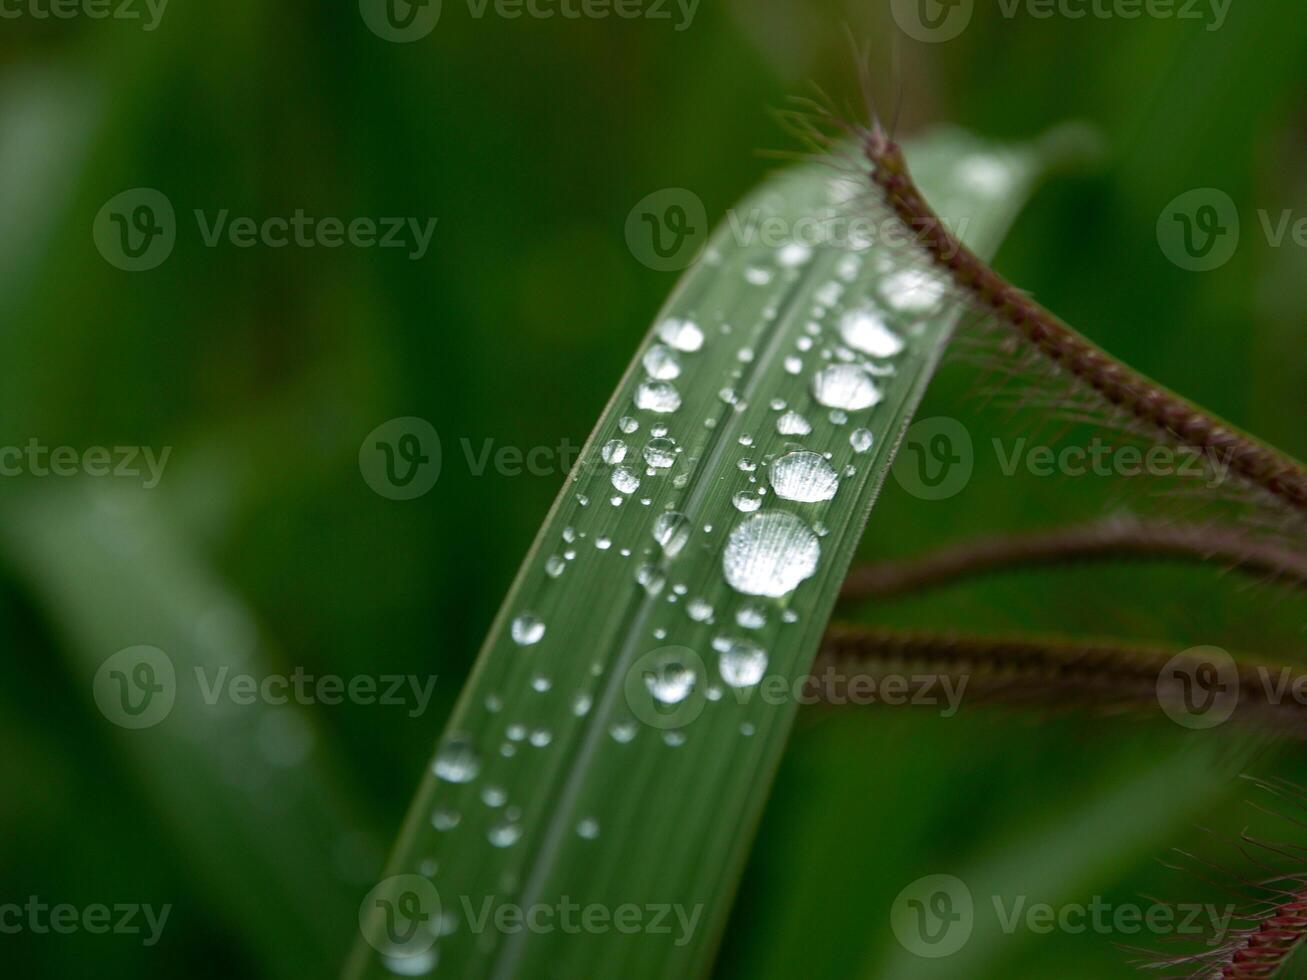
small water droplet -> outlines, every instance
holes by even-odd
[[[551,689],[552,683],[549,677],[542,674],[535,674],[531,680],[531,686],[537,693],[546,693]]]
[[[559,555],[552,555],[546,560],[545,567],[546,574],[552,578],[557,578],[562,575],[566,567],[566,563]]]
[[[701,348],[704,342],[704,334],[700,327],[690,319],[669,318],[659,326],[658,333],[663,342],[679,351],[690,353],[697,351]]]
[[[920,269],[901,269],[886,276],[879,284],[880,295],[887,305],[899,312],[919,315],[934,311],[947,292],[945,283],[928,272]]]
[[[637,582],[646,592],[649,596],[654,597],[660,594],[665,584],[665,576],[656,566],[649,564],[643,564],[637,570],[635,576]]]
[[[525,646],[533,645],[540,641],[545,633],[546,627],[543,621],[532,613],[527,612],[519,615],[513,620],[510,629],[511,637],[518,645]]]
[[[612,472],[610,479],[614,488],[625,494],[630,494],[637,490],[640,484],[640,477],[627,466],[616,466]]]
[[[392,975],[410,977],[427,975],[434,970],[438,962],[438,948],[433,948],[410,954],[388,954],[381,957],[382,964]]]
[[[660,380],[674,380],[681,374],[681,366],[679,356],[672,348],[663,344],[656,344],[647,351],[643,358],[643,365],[646,371],[652,378]]]
[[[657,469],[668,468],[672,466],[676,457],[676,444],[673,440],[666,438],[653,438],[645,447],[643,453],[645,460],[650,467]]]
[[[447,807],[438,807],[432,814],[431,822],[434,828],[438,830],[445,831],[451,830],[458,825],[461,816],[458,811],[452,809]]]
[[[681,552],[689,538],[692,527],[685,515],[672,511],[661,514],[655,521],[652,530],[654,538],[667,556],[673,557]]]
[[[664,381],[646,381],[641,383],[636,392],[635,399],[636,406],[641,409],[661,414],[676,412],[681,406],[681,397],[678,391],[671,383]]]
[[[802,415],[794,411],[789,411],[778,418],[776,427],[778,432],[783,435],[794,435],[801,436],[810,434],[812,430],[810,425]]]
[[[810,258],[812,254],[811,248],[805,244],[798,242],[786,243],[779,251],[777,258],[779,264],[784,267],[793,268],[804,265]]]
[[[571,709],[573,714],[577,717],[583,717],[590,711],[593,702],[591,696],[585,692],[577,692],[572,699]]]
[[[748,640],[738,639],[723,639],[714,642],[714,647],[720,650],[719,663],[719,671],[724,682],[734,688],[749,688],[757,684],[763,677],[768,661],[767,653],[758,645]]]
[[[627,452],[627,446],[625,442],[619,439],[614,439],[607,442],[602,448],[601,455],[604,462],[610,465],[615,465],[621,463],[625,459]]]
[[[799,357],[791,355],[784,358],[784,369],[788,374],[797,375],[801,373],[803,369],[803,365],[802,361]]]
[[[868,305],[847,311],[840,320],[839,330],[844,343],[865,354],[879,358],[891,358],[901,353],[905,346],[903,340],[891,330],[878,310]]]
[[[697,622],[706,622],[712,619],[714,610],[712,604],[701,598],[696,598],[687,605],[687,613],[691,619]]]
[[[661,656],[651,669],[646,669],[643,673],[644,684],[653,698],[661,704],[670,706],[681,703],[693,692],[696,681],[695,672],[678,657],[669,652],[666,656]]]
[[[465,783],[474,779],[480,771],[480,759],[471,736],[459,733],[453,733],[443,738],[433,763],[433,771],[437,777],[451,783]]]
[[[787,454],[774,462],[768,472],[768,479],[777,495],[783,499],[800,502],[811,503],[830,500],[838,490],[839,478],[834,470],[824,457],[817,453],[805,451],[795,451]]]
[[[505,790],[500,787],[488,785],[482,789],[481,798],[486,805],[495,808],[501,806],[506,802],[507,796]]]
[[[758,510],[762,503],[761,498],[755,494],[748,491],[739,491],[732,497],[732,502],[736,509],[744,513],[751,513]]]
[[[758,603],[746,603],[739,608],[736,613],[736,622],[741,628],[754,630],[763,628],[766,624],[766,610]]]
[[[763,267],[757,266],[748,266],[744,272],[744,278],[750,284],[762,286],[770,283],[774,275],[772,271]]]
[[[520,824],[504,818],[491,826],[487,834],[488,840],[493,846],[502,848],[511,846],[520,839],[522,831]]]
[[[824,368],[816,373],[813,382],[813,395],[817,402],[826,407],[851,411],[866,409],[878,403],[883,397],[868,372],[860,366],[851,364],[835,364]]]
[[[588,817],[582,819],[578,824],[576,829],[579,836],[585,839],[590,840],[596,839],[599,835],[600,830],[598,821],[592,817]]]
[[[639,427],[639,423],[634,417],[624,416],[619,421],[619,427],[622,432],[628,434],[636,432]]]
[[[865,428],[860,428],[853,431],[850,435],[850,444],[855,452],[861,454],[866,452],[872,448],[874,441],[874,436],[872,432]]]
[[[635,723],[630,721],[626,721],[613,724],[610,728],[610,736],[616,741],[623,744],[631,742],[635,737],[637,730]]]
[[[723,554],[723,572],[728,583],[739,592],[749,595],[776,597],[786,595],[815,573],[820,556],[820,545],[816,536],[804,522],[794,515],[783,511],[768,511],[755,514],[747,518],[732,531]]]

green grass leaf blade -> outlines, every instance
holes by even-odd
[[[887,305],[901,250],[822,244],[807,251],[741,235],[741,227],[794,229],[860,186],[829,166],[809,165],[776,176],[737,208],[678,286],[605,411],[528,556],[493,627],[402,832],[388,875],[426,875],[435,890],[395,877],[373,901],[372,918],[346,973],[353,977],[432,973],[465,977],[683,977],[703,974],[712,956],[797,705],[793,687],[807,673],[846,571],[897,447],[951,334],[955,312],[942,308],[913,313]],[[910,149],[914,173],[974,250],[992,253],[1042,168],[1039,150],[1000,151],[949,131]],[[904,348],[889,358],[847,357],[838,325],[845,313],[877,302]],[[815,392],[838,381],[878,388],[879,404],[859,407],[857,396]],[[871,446],[852,433],[870,430]]]

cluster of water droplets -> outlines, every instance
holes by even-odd
[[[861,473],[884,434],[875,414],[921,324],[941,309],[947,291],[938,279],[913,267],[898,267],[873,248],[837,256],[794,241],[765,254],[756,251],[737,268],[752,296],[765,297],[771,284],[788,283],[807,299],[796,323],[767,332],[760,328],[794,315],[777,297],[763,301],[757,319],[734,330],[728,322],[681,315],[660,321],[642,356],[631,400],[611,431],[603,433],[594,462],[571,476],[597,478],[571,489],[577,511],[542,559],[544,589],[560,589],[579,558],[600,563],[632,558],[624,573],[650,602],[645,637],[654,643],[692,642],[705,656],[707,677],[674,657],[643,673],[639,682],[652,700],[670,710],[699,698],[710,703],[741,698],[764,680],[779,632],[800,619],[791,596],[820,570],[830,509],[839,503],[842,482]],[[509,855],[524,837],[522,800],[513,800],[496,762],[555,744],[565,733],[530,723],[530,714],[504,718],[503,740],[479,748],[469,735],[451,732],[440,744],[433,766],[434,777],[456,794],[462,808],[482,806],[491,818],[474,822],[494,852]],[[569,638],[549,632],[541,614],[552,609],[547,590],[509,614],[508,633],[529,700],[516,706],[562,698],[572,719],[584,719],[605,704],[600,735],[618,747],[652,737],[672,749],[695,737],[695,728],[654,732],[602,697],[601,685],[615,665],[599,652],[586,680],[549,676],[550,649]],[[688,422],[681,391],[707,344],[732,343],[711,362],[725,365],[714,410]],[[729,517],[707,521],[684,493],[700,460],[710,452],[727,464],[708,474],[730,501]],[[682,566],[701,576],[703,567],[676,559],[707,548],[720,555],[719,574],[735,595],[725,598],[716,584],[677,573]],[[448,795],[439,793],[429,821],[436,832],[451,833],[467,821]],[[602,836],[594,811],[576,810],[568,827],[579,847]],[[781,390],[759,392],[753,371],[762,363],[783,368]],[[624,533],[630,521],[618,520],[609,506],[650,509],[639,536]],[[744,738],[752,735],[761,716],[736,717],[730,724]],[[484,698],[485,712],[508,714],[498,693]],[[717,500],[717,486],[697,489],[699,501]],[[975,181],[993,177],[977,163]],[[609,574],[587,564],[585,574]],[[747,432],[736,419],[751,419]]]

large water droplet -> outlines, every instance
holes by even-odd
[[[792,591],[802,582],[814,574],[820,557],[820,544],[815,534],[801,519],[785,511],[768,511],[755,514],[745,520],[732,531],[723,554],[723,570],[727,582],[739,592],[750,595],[780,597]]]
[[[545,633],[546,627],[543,621],[534,614],[527,612],[519,615],[512,621],[510,628],[512,639],[521,646],[530,646],[540,641]]]
[[[645,381],[640,384],[635,394],[635,403],[638,408],[656,413],[665,414],[675,412],[681,406],[681,396],[673,385],[665,381]]]
[[[704,335],[700,327],[691,320],[685,319],[669,318],[662,323],[658,330],[659,337],[667,344],[676,349],[687,353],[697,351],[702,347],[704,340]]]
[[[769,481],[779,497],[788,500],[809,503],[830,500],[838,490],[839,482],[838,476],[827,460],[818,453],[806,451],[795,451],[787,454],[774,462],[768,472]]]
[[[904,349],[904,341],[891,330],[877,310],[869,305],[846,312],[841,319],[839,328],[842,339],[849,346],[861,352],[877,358],[894,357]]]
[[[813,395],[817,402],[826,407],[851,411],[866,409],[878,403],[883,397],[868,372],[860,366],[852,364],[835,364],[818,371],[813,379]]]
[[[480,771],[480,758],[470,735],[453,733],[443,739],[436,755],[433,765],[433,772],[439,778],[452,783],[466,783],[475,778]]]

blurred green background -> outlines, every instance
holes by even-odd
[[[997,261],[1003,272],[1129,363],[1300,457],[1306,455],[1307,253],[1265,240],[1257,211],[1307,213],[1307,15],[1290,0],[1235,4],[1216,31],[1212,19],[1009,17],[983,2],[959,38],[931,45],[904,39],[885,4],[792,0],[703,0],[685,31],[672,21],[503,18],[446,0],[437,29],[415,44],[391,44],[369,31],[356,5],[170,4],[153,32],[130,20],[11,18],[0,22],[0,445],[173,447],[160,486],[142,493],[139,479],[0,477],[0,630],[9,678],[0,691],[0,901],[172,905],[162,938],[22,933],[0,936],[13,977],[331,976],[354,937],[358,901],[376,877],[436,738],[499,602],[563,476],[469,472],[460,444],[530,447],[581,444],[676,276],[649,270],[628,251],[623,228],[632,206],[661,187],[688,187],[714,220],[777,164],[757,151],[794,148],[770,114],[814,81],[842,101],[858,101],[846,30],[870,41],[881,105],[900,105],[900,132],[943,121],[1018,142],[1070,119],[1094,123],[1109,149],[1096,169],[1053,177],[1017,225]],[[965,711],[953,719],[875,709],[799,718],[716,968],[721,977],[1129,976],[1121,936],[984,930],[954,959],[917,960],[895,944],[886,909],[908,881],[932,872],[962,876],[976,896],[1023,894],[1032,902],[1217,900],[1207,883],[1158,864],[1172,846],[1214,850],[1197,826],[1233,835],[1251,818],[1238,770],[1307,778],[1297,754],[1221,743],[1161,722]],[[1145,565],[1008,575],[859,611],[874,623],[1120,635],[1183,645],[1210,643],[1297,659],[1305,653],[1302,600],[1213,571]],[[438,675],[428,710],[352,704],[248,712],[140,732],[109,725],[92,698],[92,678],[107,656],[138,643],[167,649],[182,666],[236,646],[253,673]],[[925,504],[889,485],[864,543],[867,557],[901,555],[965,534],[1052,524],[1102,512],[1105,494],[1069,481],[1003,479],[991,458],[961,497]],[[430,251],[416,262],[401,250],[205,246],[193,213],[438,218]],[[357,449],[370,430],[398,416],[422,416],[440,432],[446,455],[439,483],[417,501],[386,500],[361,479]],[[1214,272],[1186,273],[1163,256],[1154,226],[1169,200],[1196,186],[1228,192],[1244,223],[1235,257]],[[177,248],[158,269],[125,273],[97,252],[91,225],[107,200],[139,186],[163,191],[178,213]],[[983,435],[1009,424],[968,397],[974,378],[955,365],[933,387],[922,414],[956,414]]]

